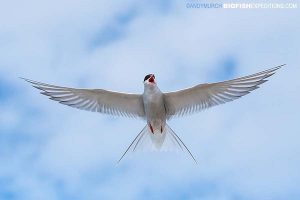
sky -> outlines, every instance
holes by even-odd
[[[211,200],[286,199],[295,200],[300,198],[300,162],[299,91],[300,14],[299,9],[186,9],[186,1],[144,1],[128,0],[120,1],[84,0],[12,1],[2,1],[0,11],[0,200],[33,200],[37,199],[50,200],[138,199]],[[171,119],[168,123],[187,145],[198,161],[197,166],[186,154],[178,152],[143,152],[127,155],[120,164],[116,163],[127,147],[144,126],[145,122],[141,120],[124,118],[77,110],[49,100],[18,77],[64,86],[87,88],[99,88],[132,93],[142,93],[144,75],[154,73],[160,89],[165,92],[189,87],[200,83],[220,81],[261,71],[282,64],[287,64],[259,89],[240,99],[187,117]]]

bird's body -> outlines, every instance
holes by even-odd
[[[149,134],[148,138],[150,138],[156,149],[160,149],[163,144],[166,137],[166,132],[164,132],[166,123],[166,112],[164,102],[164,96],[156,84],[144,84],[143,102],[147,123],[147,124],[149,131],[145,134]]]
[[[245,95],[258,88],[262,83],[266,82],[268,77],[271,76],[283,65],[251,75],[222,82],[204,84],[200,84],[193,87],[173,92],[165,93],[161,92],[156,83],[154,74],[147,75],[144,79],[144,94],[129,94],[116,92],[100,89],[80,89],[57,86],[34,81],[28,79],[24,79],[29,82],[36,88],[42,91],[41,93],[49,97],[53,100],[58,101],[63,104],[80,109],[109,114],[125,116],[136,117],[146,120],[147,124],[144,128],[133,141],[121,158],[130,150],[135,151],[139,149],[143,149],[147,146],[153,149],[160,150],[164,148],[179,149],[188,152],[192,158],[196,161],[191,153],[182,141],[172,129],[168,125],[166,121],[176,116],[181,116],[197,112],[210,107],[232,101]]]
[[[159,89],[156,84],[152,84],[152,85],[145,84],[144,89],[143,98],[144,108],[148,125],[152,134],[159,132],[162,133],[166,123],[166,112],[164,102],[164,96],[162,92]]]

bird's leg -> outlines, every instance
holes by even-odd
[[[163,131],[163,127],[161,125],[161,134]]]
[[[151,129],[152,134],[154,134],[154,131],[152,126],[149,122],[150,131]]]

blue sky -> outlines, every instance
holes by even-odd
[[[255,10],[187,9],[184,1],[112,1],[106,2],[97,0],[75,1],[39,1],[32,0],[24,2],[7,1],[1,4],[0,13],[0,199],[52,199],[185,199],[196,200],[299,199],[300,168],[299,88],[300,14],[298,9],[259,9]],[[161,91],[170,91],[188,87],[199,83],[218,81],[257,72],[281,64],[288,64],[258,90],[239,100],[181,119],[174,119],[168,122],[193,153],[199,164],[195,165],[186,155],[178,153],[139,153],[127,156],[117,167],[116,162],[133,139],[143,127],[145,122],[132,119],[120,118],[73,109],[49,100],[17,77],[24,77],[39,81],[73,87],[100,88],[142,94],[144,74],[155,73]]]

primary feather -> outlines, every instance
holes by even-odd
[[[204,84],[200,84],[190,88],[174,92],[166,93],[164,97],[165,101],[166,110],[168,118],[175,116],[181,116],[189,114],[196,112],[221,104],[237,99],[245,95],[258,88],[263,83],[267,81],[266,79],[274,74],[276,70],[280,69],[283,65],[251,75],[239,78],[216,83]]]
[[[134,94],[129,94],[116,92],[100,89],[79,89],[57,86],[34,81],[27,79],[22,78],[30,83],[36,88],[43,92],[40,93],[50,97],[50,99],[69,106],[84,110],[109,114],[122,116],[135,117],[139,117],[144,118],[145,114],[144,111],[142,95]]]

